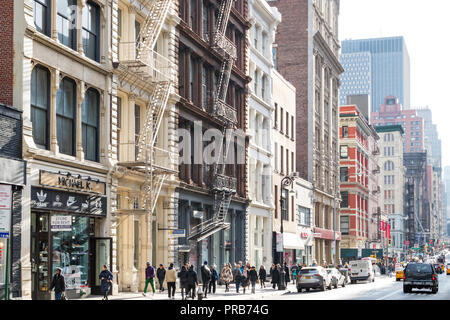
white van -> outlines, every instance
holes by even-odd
[[[350,261],[349,264],[349,274],[351,279],[351,283],[354,284],[359,280],[367,280],[370,282],[374,282],[375,280],[375,274],[374,269],[370,260],[358,260],[356,261]]]

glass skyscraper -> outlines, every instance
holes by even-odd
[[[387,96],[396,96],[405,109],[410,109],[410,61],[405,42],[403,37],[392,37],[388,38],[381,38],[354,40],[342,40],[341,63],[346,71],[341,76],[340,100],[341,104],[346,104],[346,96],[357,94],[369,94],[371,98],[371,107],[372,111],[377,112]]]

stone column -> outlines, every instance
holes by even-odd
[[[126,112],[128,115],[128,140],[127,142],[128,144],[126,149],[128,150],[128,159],[125,160],[128,161],[133,161],[136,159],[135,150],[135,111],[136,95],[132,94],[128,95],[128,110],[123,110],[122,113],[123,114]]]
[[[57,22],[56,24],[57,18],[57,0],[51,0],[50,8],[51,12],[51,38],[56,41],[59,42],[58,37]]]
[[[58,155],[59,149],[57,138],[56,113],[56,105],[57,101],[56,99],[61,79],[59,70],[55,70],[51,72],[51,87],[50,116],[50,150]]]
[[[78,7],[76,25],[77,31],[76,35],[77,39],[77,48],[79,53],[84,56],[84,52],[82,36],[82,16],[83,10],[86,4],[86,0],[80,0],[78,3]]]
[[[83,103],[85,96],[86,91],[85,82],[80,80],[77,85],[77,89],[76,110],[76,158],[80,161],[84,161],[85,157],[84,156],[84,152],[82,142],[82,109]]]

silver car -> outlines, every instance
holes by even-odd
[[[319,266],[315,267],[310,267],[302,268],[297,276],[296,281],[297,291],[301,293],[304,288],[308,293],[310,289],[319,289],[324,292],[327,287],[330,291],[332,288],[332,278],[328,274],[325,268]]]
[[[333,285],[337,290],[338,286],[345,287],[347,281],[346,278],[338,269],[334,268],[327,268],[326,270],[329,275],[331,278],[332,285]]]

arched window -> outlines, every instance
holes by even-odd
[[[31,77],[31,120],[33,125],[32,129],[34,141],[38,146],[43,148],[48,149],[49,145],[49,121],[50,89],[50,73],[48,69],[38,65],[33,69]]]
[[[393,171],[394,169],[394,163],[391,161],[386,161],[384,165],[384,170],[387,171]]]
[[[93,161],[99,161],[98,157],[99,135],[99,94],[97,90],[91,88],[86,91],[85,96],[82,107],[82,142],[85,158],[85,159]]]
[[[59,152],[70,155],[75,155],[75,138],[76,136],[75,131],[76,127],[75,125],[76,103],[76,86],[75,81],[66,77],[61,81],[59,89],[57,93],[56,102],[56,115],[57,135],[57,139],[59,147]]]

